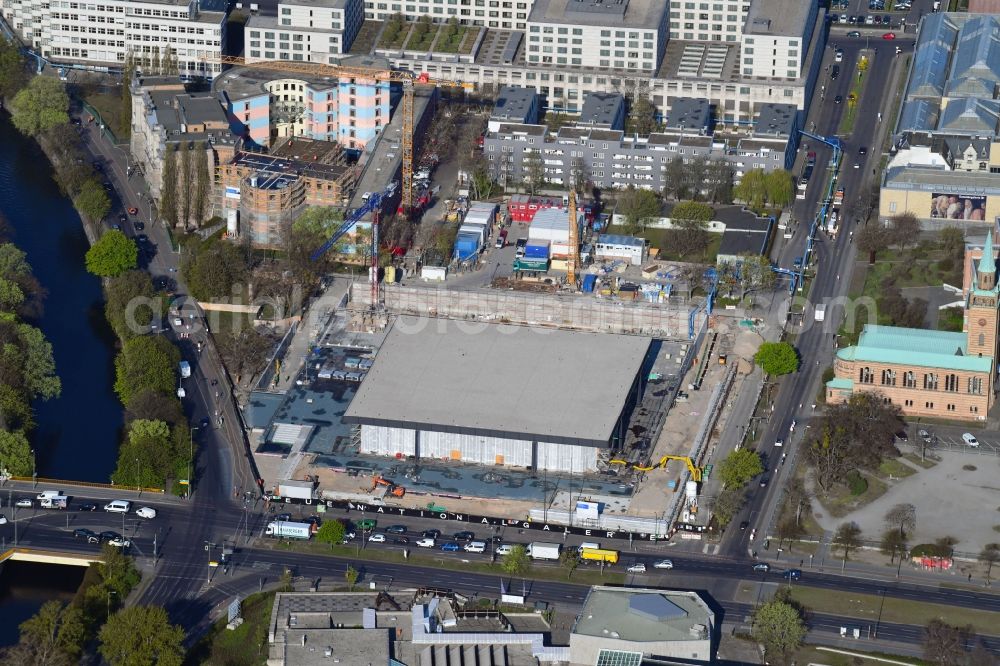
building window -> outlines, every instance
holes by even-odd
[[[865,384],[869,384],[873,383],[874,379],[874,375],[869,367],[864,367],[860,369],[859,376],[859,382]]]
[[[981,395],[983,387],[983,379],[980,377],[970,377],[968,380],[968,393],[973,394]]]
[[[957,375],[953,374],[949,374],[945,376],[945,390],[951,392],[957,392],[958,390],[959,383]]]
[[[884,369],[881,374],[881,381],[882,385],[887,386],[896,386],[896,375],[894,370],[888,369]]]
[[[985,335],[981,332],[978,337],[978,345],[980,346],[984,346],[985,342]]]
[[[595,666],[640,666],[642,659],[642,653],[622,650],[600,649]]]
[[[953,404],[947,404],[946,407],[948,411],[955,411],[955,405]]]
[[[938,380],[937,376],[933,373],[925,373],[923,380],[923,388],[926,390],[938,390]]]
[[[917,384],[915,376],[915,373],[911,371],[904,372],[903,381],[903,386],[906,388],[916,388]]]
[[[970,406],[970,412],[974,413],[978,413],[978,407],[976,406]]]
[[[933,409],[934,407],[934,403],[932,402],[925,402],[925,409]]]
[[[905,400],[904,402],[905,406],[910,407],[914,406],[913,405],[913,401],[911,400]]]

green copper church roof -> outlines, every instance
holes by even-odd
[[[841,360],[916,366],[921,367],[989,373],[992,367],[992,357],[968,356],[966,333],[872,325],[866,325],[857,345],[839,350],[837,355]]]
[[[993,246],[992,230],[990,230],[987,235],[983,250],[983,255],[979,262],[977,272],[986,273],[996,273],[996,267]]]

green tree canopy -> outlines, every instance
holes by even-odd
[[[183,247],[186,254],[181,269],[182,275],[193,297],[201,301],[209,301],[221,297],[232,298],[234,286],[241,285],[247,280],[248,269],[242,249],[233,244],[212,237],[201,243],[188,243]]]
[[[340,544],[344,539],[346,532],[345,525],[339,520],[327,520],[321,525],[316,534],[316,540],[321,543],[326,543],[332,546]]]
[[[321,236],[326,239],[339,229],[344,219],[343,211],[330,207],[314,206],[306,209],[293,223],[292,228],[302,230]]]
[[[68,110],[69,99],[64,86],[57,78],[46,76],[36,76],[30,80],[27,86],[15,95],[11,106],[12,122],[19,131],[30,136],[36,136],[57,126],[69,122]]]
[[[137,419],[130,423],[127,438],[120,447],[117,467],[111,477],[117,485],[134,487],[163,488],[166,478],[175,472],[175,449],[169,426],[165,421]]]
[[[25,59],[17,45],[12,41],[5,38],[0,38],[0,97],[8,98],[15,95],[24,85],[27,78]]]
[[[61,381],[55,373],[55,367],[51,345],[39,329],[29,324],[22,323],[17,325],[17,330],[19,339],[24,386],[32,397],[46,399],[57,397],[61,394]]]
[[[801,644],[806,634],[806,629],[800,611],[790,604],[779,600],[773,600],[764,604],[754,613],[753,636],[764,648],[766,656],[770,663],[786,663]]]
[[[751,169],[745,173],[737,184],[733,188],[732,195],[735,200],[744,202],[751,208],[758,210],[762,209],[767,199],[767,186],[766,175],[763,169]]]
[[[11,431],[20,430],[27,432],[32,430],[35,425],[33,411],[29,402],[29,398],[9,384],[0,383],[0,429]]]
[[[67,606],[56,600],[45,603],[36,614],[20,625],[20,639],[18,644],[4,653],[1,657],[6,664],[29,666],[70,666],[78,661],[87,640],[87,627],[81,608],[74,606]]]
[[[626,232],[633,235],[641,229],[644,220],[660,217],[661,208],[660,201],[654,192],[644,189],[630,188],[621,192],[618,197],[618,206],[617,211],[625,217],[625,224]]]
[[[144,420],[163,421],[172,427],[186,422],[181,403],[175,395],[162,393],[152,388],[146,388],[137,392],[132,398],[126,411],[126,422],[131,422],[137,420]]]
[[[161,336],[140,336],[127,341],[115,361],[116,373],[115,390],[124,405],[128,408],[133,397],[146,389],[151,389],[163,394],[173,394],[177,387],[177,367],[181,359],[179,351],[167,340]]]
[[[656,109],[651,100],[643,94],[631,97],[629,105],[629,114],[627,120],[627,132],[631,134],[636,134],[644,136],[656,131],[658,128],[658,124],[656,120]]]
[[[101,655],[113,666],[181,666],[185,653],[183,645],[184,632],[181,627],[171,624],[166,612],[162,607],[146,606],[133,606],[115,613],[101,629],[99,635]]]
[[[114,277],[137,267],[138,249],[135,242],[119,230],[108,230],[100,238],[87,252],[85,258],[87,270],[100,277]]]
[[[522,545],[518,544],[513,546],[510,552],[503,556],[501,563],[501,567],[504,572],[511,576],[519,576],[524,574],[530,567],[530,560],[526,548]]]
[[[31,476],[34,467],[30,444],[22,431],[11,431],[0,430],[0,469],[5,469],[10,475],[19,476]]]
[[[149,273],[138,270],[129,270],[107,281],[105,285],[105,316],[120,340],[126,341],[136,336],[148,332],[155,311],[158,315],[164,311],[162,298],[157,295]]]
[[[708,223],[712,220],[714,213],[713,209],[709,204],[693,201],[681,201],[670,212],[671,220],[688,220]]]
[[[83,183],[74,201],[77,207],[86,217],[95,222],[103,220],[111,210],[111,200],[100,182],[95,179],[90,179]]]
[[[793,202],[795,193],[795,184],[794,179],[791,173],[782,169],[778,169],[769,172],[765,175],[764,182],[768,205],[772,207],[784,208]]]
[[[730,487],[721,491],[717,497],[712,507],[712,516],[722,529],[726,527],[740,511],[745,503],[746,499],[746,494],[745,489],[741,488]]]
[[[764,471],[760,456],[756,451],[744,447],[733,451],[720,463],[719,468],[720,477],[728,488],[739,488],[747,484],[750,480]]]
[[[786,342],[764,342],[760,347],[754,357],[757,364],[768,374],[774,376],[779,376],[792,373],[798,370],[799,358],[797,352],[791,344]]]

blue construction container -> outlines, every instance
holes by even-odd
[[[550,245],[549,241],[529,241],[526,246],[524,256],[531,259],[548,259],[549,255]]]
[[[581,288],[584,293],[592,293],[594,290],[596,285],[597,277],[595,274],[586,274],[583,278]]]
[[[463,233],[458,235],[455,242],[454,257],[463,261],[474,255],[480,248],[480,237],[477,235]]]

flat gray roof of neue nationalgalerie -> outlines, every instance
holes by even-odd
[[[399,317],[377,354],[373,365],[343,417],[345,422],[391,427],[591,446],[607,446],[622,412],[624,402],[643,363],[651,341],[648,337],[629,336],[466,322],[431,318]]]

